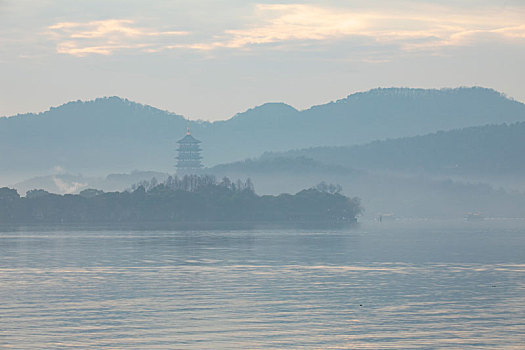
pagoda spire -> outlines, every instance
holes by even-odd
[[[177,173],[181,175],[194,174],[199,173],[202,168],[201,158],[202,159],[201,153],[201,149],[199,145],[201,142],[193,137],[191,134],[190,125],[190,121],[188,118],[187,125],[187,131],[185,137],[177,141],[178,145],[177,153],[178,152],[176,168],[177,168]]]

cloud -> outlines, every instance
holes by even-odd
[[[525,14],[524,8],[519,8],[517,12],[510,11],[494,16],[495,12],[486,10],[477,12],[471,9],[462,12],[450,7],[428,6],[418,6],[414,3],[414,9],[404,12],[397,10],[357,10],[341,8],[332,8],[314,5],[296,4],[258,4],[255,11],[260,22],[247,28],[225,30],[223,35],[215,41],[193,45],[193,49],[208,50],[223,48],[243,49],[272,44],[286,44],[288,49],[302,45],[306,42],[331,42],[352,37],[368,39],[373,44],[397,44],[403,50],[435,49],[445,46],[458,46],[468,44],[474,37],[479,38],[485,36],[496,35],[501,39],[525,39],[525,26],[522,19]]]
[[[48,34],[57,41],[56,52],[77,56],[85,56],[90,54],[109,55],[121,50],[136,50],[147,53],[152,53],[167,50],[189,50],[207,52],[220,49],[233,50],[248,50],[266,48],[281,50],[293,50],[307,47],[322,48],[342,40],[357,39],[369,46],[394,48],[403,51],[438,50],[444,47],[463,46],[489,39],[496,40],[525,40],[525,6],[502,9],[487,7],[465,8],[408,1],[403,9],[377,5],[357,8],[328,6],[312,4],[255,4],[252,13],[246,13],[243,21],[238,21],[235,28],[228,28],[225,21],[220,30],[208,30],[204,22],[201,26],[193,26],[197,32],[192,37],[188,31],[171,31],[139,26],[133,19],[114,19],[84,22],[60,22],[48,27]]]
[[[49,25],[47,34],[57,41],[56,51],[59,53],[82,57],[91,54],[109,55],[118,50],[129,49],[155,50],[157,48],[165,45],[162,39],[183,36],[189,33],[185,31],[170,31],[154,30],[147,28],[137,26],[133,20],[129,19],[111,19],[107,20],[82,22],[60,22],[50,26]]]

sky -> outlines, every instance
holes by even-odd
[[[412,87],[433,88],[467,86],[482,86],[496,89],[519,101],[525,100],[525,1],[521,0],[416,0],[262,1],[240,0],[150,0],[146,1],[128,0],[0,0],[0,116],[42,111],[73,100],[88,100],[105,96],[118,96],[197,119],[212,120],[226,119],[249,108],[268,102],[284,102],[301,109],[343,98],[352,93],[378,87]]]

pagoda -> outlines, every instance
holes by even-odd
[[[202,157],[200,153],[201,149],[199,145],[202,142],[196,139],[191,135],[189,121],[185,137],[176,142],[179,144],[177,151],[178,151],[176,169],[177,167],[177,173],[183,175],[195,174],[199,172],[202,167],[201,161]]]

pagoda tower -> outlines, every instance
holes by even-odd
[[[196,139],[191,135],[189,121],[188,123],[187,132],[184,138],[183,138],[176,142],[179,144],[177,151],[178,151],[177,162],[176,166],[178,174],[183,175],[195,174],[199,172],[202,167],[201,161],[202,157],[200,153],[201,149],[199,145],[202,142]]]

